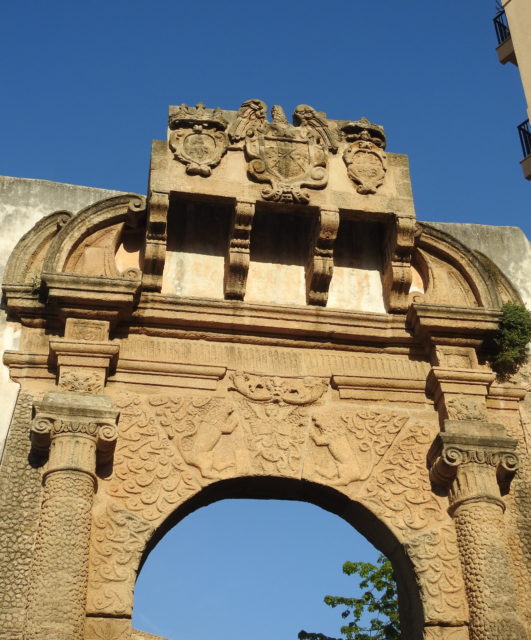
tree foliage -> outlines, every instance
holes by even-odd
[[[357,598],[351,598],[325,595],[324,601],[329,607],[342,607],[341,616],[345,622],[340,628],[341,638],[345,640],[400,640],[400,633],[397,589],[391,563],[384,555],[380,555],[377,560],[377,564],[362,562],[344,562],[343,569],[344,574],[359,576],[359,588],[363,591],[361,596]],[[298,633],[299,640],[340,640],[320,633],[307,632],[303,630]],[[369,614],[374,614],[367,623],[365,621]]]
[[[527,345],[531,339],[531,314],[525,306],[513,302],[509,302],[503,305],[498,331],[492,340],[491,357],[492,368],[498,373],[500,378],[505,379],[516,373],[527,360]]]

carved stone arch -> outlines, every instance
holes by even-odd
[[[125,603],[116,600],[114,610],[108,605],[104,612],[93,605],[103,601],[103,596],[116,578],[116,574],[107,574],[108,580],[107,584],[101,581],[89,587],[89,614],[96,619],[109,615],[131,617],[134,581],[150,553],[166,533],[195,510],[224,499],[272,499],[301,501],[313,504],[339,516],[351,525],[391,560],[396,575],[399,594],[400,618],[404,637],[419,640],[423,638],[425,618],[419,584],[423,581],[409,555],[410,548],[399,541],[391,529],[369,509],[333,487],[297,479],[265,476],[232,478],[213,482],[203,487],[173,510],[169,510],[165,519],[155,529],[144,526],[128,512],[115,509],[110,538],[121,544],[125,554],[131,561],[129,580],[130,598],[125,608],[119,609]],[[100,580],[104,575],[100,572]]]
[[[8,260],[4,274],[4,286],[30,284],[41,269],[46,255],[45,251],[52,240],[69,221],[73,217],[73,213],[65,210],[59,210],[48,215],[37,222],[18,242]]]
[[[482,255],[469,249],[454,237],[426,223],[419,223],[421,233],[416,246],[415,260],[421,267],[421,274],[427,277],[427,286],[424,296],[417,297],[417,301],[442,303],[439,299],[434,300],[437,274],[437,260],[459,274],[459,280],[455,282],[457,289],[462,288],[462,296],[474,301],[473,304],[456,304],[456,290],[448,292],[448,302],[457,306],[475,306],[495,309],[500,307],[502,303],[499,291],[500,285],[506,293],[518,300],[518,296],[512,286],[496,265]],[[464,283],[469,291],[462,287]]]
[[[38,296],[37,292],[40,285],[42,268],[49,246],[53,239],[74,215],[68,211],[61,210],[50,214],[40,220],[20,239],[9,257],[4,274],[3,285],[4,296],[11,312],[18,312],[22,313],[33,306]]]
[[[43,265],[43,273],[60,273],[68,271],[68,262],[74,252],[87,238],[96,233],[116,225],[122,225],[127,222],[132,225],[136,223],[131,219],[141,217],[145,211],[146,203],[145,197],[134,194],[124,194],[100,201],[82,210],[70,220],[56,237],[50,247]],[[111,275],[120,275],[116,273]]]

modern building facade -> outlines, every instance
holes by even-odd
[[[531,116],[531,3],[527,0],[502,0],[502,10],[494,17],[494,22],[498,43],[497,51],[500,62],[504,64],[510,62],[518,67],[527,104],[527,118],[517,126],[522,147],[523,157],[521,164],[526,179],[531,179],[531,130],[529,120]]]

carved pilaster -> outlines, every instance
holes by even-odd
[[[326,210],[321,209],[315,222],[313,237],[310,248],[306,270],[306,296],[308,304],[326,306],[328,298],[328,293],[333,271],[333,249],[337,234],[340,220],[339,211],[334,209]]]
[[[407,216],[395,216],[388,230],[386,239],[384,273],[383,278],[384,294],[387,308],[389,312],[405,312],[409,305],[409,292],[412,280],[411,258],[415,240],[416,223],[415,218]]]
[[[245,296],[247,278],[250,259],[250,238],[255,210],[255,203],[237,200],[234,207],[225,265],[224,288],[224,295],[226,299],[243,300]]]
[[[92,502],[96,479],[96,465],[107,464],[112,456],[116,439],[116,412],[108,397],[50,391],[37,406],[31,429],[33,457],[40,458],[50,453],[43,477],[44,493],[34,555],[27,618],[27,640],[82,640],[84,631]]]
[[[152,192],[149,200],[144,261],[143,272],[143,289],[151,291],[160,291],[162,287],[162,278],[166,255],[167,233],[167,216],[169,205],[169,197],[168,193],[158,192]]]
[[[518,460],[515,454],[516,440],[507,437],[503,426],[485,422],[469,420],[446,420],[444,432],[440,433],[429,454],[431,479],[434,484],[447,490],[450,504],[449,511],[454,519],[470,611],[470,640],[499,640],[510,638],[526,639],[526,631],[516,613],[516,601],[511,563],[507,547],[503,515],[505,508],[501,495],[508,491],[510,482],[518,466]]]

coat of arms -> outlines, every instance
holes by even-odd
[[[355,122],[349,122],[342,127],[346,140],[349,144],[343,154],[343,159],[347,167],[349,177],[355,185],[359,194],[373,194],[383,182],[387,171],[385,150],[386,140],[383,128],[378,125],[371,123],[364,117]]]
[[[186,166],[186,174],[207,177],[211,175],[213,167],[217,166],[227,150],[228,140],[225,131],[227,123],[220,109],[208,109],[201,102],[194,107],[184,105],[174,108],[170,108],[168,143],[176,158]]]
[[[276,105],[271,108],[272,122],[268,122],[266,116],[266,105],[257,99],[244,102],[240,108],[235,120],[231,124],[228,132],[232,143],[243,142],[248,164],[247,169],[250,176],[259,182],[269,183],[262,190],[262,197],[266,200],[283,202],[308,203],[311,196],[302,187],[323,188],[327,183],[328,177],[327,164],[329,151],[336,152],[338,147],[337,134],[325,117],[307,105],[298,105],[293,114],[293,125],[288,122],[281,106]]]

